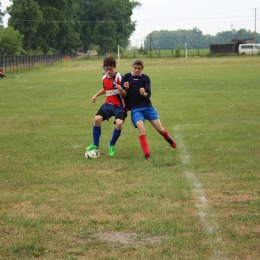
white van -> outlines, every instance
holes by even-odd
[[[260,54],[260,44],[255,44],[251,43],[253,44],[240,44],[239,47],[239,54],[244,54],[255,55]]]

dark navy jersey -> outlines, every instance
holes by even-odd
[[[134,77],[132,73],[126,73],[124,77],[124,82],[129,82],[130,86],[127,92],[126,103],[127,101],[127,108],[131,110],[131,109],[150,106],[152,105],[150,98],[151,94],[151,84],[150,79],[147,75],[143,74],[139,76],[135,76]],[[148,95],[147,97],[142,96],[139,91],[140,88],[144,87],[145,91]]]

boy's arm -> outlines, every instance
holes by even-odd
[[[92,98],[92,100],[91,98],[92,103],[96,103],[95,102],[98,96],[105,94],[106,92],[104,88],[103,88],[95,94]]]
[[[144,96],[150,98],[151,94],[151,82],[149,77],[147,76],[146,80],[145,81],[145,93],[148,95]]]
[[[126,90],[121,87],[121,85],[117,85],[116,88],[120,91],[120,95],[124,97],[128,96],[127,95],[127,94]]]
[[[120,82],[117,82],[116,88],[120,91],[120,95],[124,97],[128,96],[127,95],[127,92],[124,86],[124,80],[125,80],[123,75]]]

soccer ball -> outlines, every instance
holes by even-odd
[[[99,151],[96,149],[92,149],[94,150],[86,151],[85,153],[85,157],[88,159],[94,159],[99,157]]]

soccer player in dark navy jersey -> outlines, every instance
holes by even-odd
[[[106,94],[106,98],[105,103],[101,106],[96,115],[94,119],[93,134],[93,143],[86,148],[87,152],[88,151],[99,148],[99,142],[101,134],[101,125],[103,121],[108,119],[113,116],[115,117],[115,128],[113,132],[112,138],[108,146],[109,148],[109,155],[114,157],[114,147],[121,133],[123,123],[127,115],[126,109],[126,105],[125,101],[126,91],[123,85],[123,75],[117,72],[116,71],[116,61],[113,57],[109,57],[104,60],[104,65],[106,68],[107,74],[102,77],[103,88],[92,97],[92,103],[96,103],[95,102],[98,96]]]
[[[124,86],[127,91],[127,106],[131,111],[131,117],[134,127],[138,128],[139,136],[139,141],[145,157],[145,160],[148,161],[151,159],[151,155],[149,147],[146,139],[144,123],[145,119],[150,121],[153,126],[164,138],[173,148],[177,147],[175,140],[170,136],[167,130],[163,127],[161,123],[157,112],[154,108],[150,99],[151,95],[151,83],[150,78],[146,75],[142,73],[144,66],[143,61],[137,59],[133,64],[133,71],[124,75]]]

